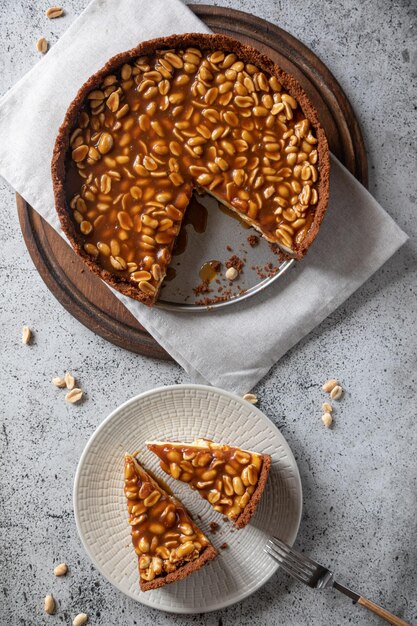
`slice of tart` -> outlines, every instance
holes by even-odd
[[[160,466],[164,471],[175,479],[188,483],[191,488],[197,490],[201,497],[207,500],[216,511],[230,518],[239,529],[247,525],[255,511],[265,487],[271,463],[271,456],[245,450],[229,445],[215,443],[206,439],[199,439],[191,443],[155,441],[147,443],[147,447],[160,458]]]
[[[114,57],[83,85],[69,108],[56,140],[52,163],[52,176],[57,210],[64,230],[74,248],[90,268],[119,291],[148,305],[155,303],[170,261],[174,244],[193,191],[199,189],[214,196],[257,230],[268,241],[276,244],[293,257],[302,258],[316,236],[327,206],[329,186],[329,153],[326,138],[314,107],[295,79],[284,72],[269,58],[252,48],[226,36],[192,33],[151,40]]]
[[[125,454],[124,491],[127,501],[129,520],[132,530],[132,542],[138,557],[140,587],[142,591],[151,590],[182,579],[200,568],[217,555],[217,551],[193,521],[183,505],[175,498],[167,493],[143,468],[132,455]]]

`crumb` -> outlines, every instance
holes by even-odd
[[[226,246],[227,251],[232,252],[233,250],[233,248],[232,247],[228,245],[229,246]]]
[[[226,516],[223,516],[223,520],[224,522],[228,522],[229,520],[230,519]]]
[[[214,534],[216,534],[219,529],[219,524],[217,522],[212,521],[209,525],[210,525],[210,532]]]
[[[223,542],[225,543],[221,544],[220,549],[224,550],[228,548],[229,547],[227,542]]]
[[[255,247],[259,242],[259,237],[258,237],[255,235],[251,235],[247,237],[247,240],[249,244],[251,247]]]
[[[261,266],[252,266],[251,269],[255,271],[257,274],[259,278],[263,279],[274,276],[279,270],[279,267],[276,267],[270,262],[264,266],[260,267]]]
[[[231,268],[231,267],[235,268],[240,273],[244,265],[244,261],[235,255],[233,255],[225,264],[227,268]]]
[[[212,269],[216,272],[219,272],[221,268],[222,265],[220,261],[216,260],[214,261],[212,261],[211,265]]]
[[[220,302],[224,302],[230,300],[230,298],[234,296],[234,295],[230,289],[226,289],[222,295],[211,297],[207,297],[203,299],[195,301],[195,304],[200,305],[207,306],[215,304]]]
[[[279,263],[283,263],[285,261],[292,259],[292,257],[288,254],[287,254],[280,249],[277,244],[269,243],[270,248],[273,254],[274,254],[278,257]]]
[[[197,295],[203,293],[207,293],[211,292],[211,290],[207,281],[202,281],[197,287],[193,288],[193,292]]]

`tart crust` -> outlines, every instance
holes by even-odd
[[[65,195],[66,161],[70,135],[87,94],[99,86],[105,76],[117,69],[133,58],[151,54],[157,50],[190,47],[194,46],[206,50],[221,50],[225,52],[234,52],[240,59],[253,64],[278,79],[285,88],[298,102],[303,112],[314,128],[318,142],[317,147],[319,160],[318,203],[315,210],[313,221],[307,234],[300,244],[294,246],[294,257],[300,259],[304,256],[316,237],[327,208],[329,192],[330,163],[328,145],[324,131],[319,122],[316,110],[299,84],[293,77],[285,72],[267,56],[253,48],[225,35],[215,34],[188,33],[159,38],[143,42],[136,47],[113,57],[97,72],[88,79],[80,89],[68,109],[63,122],[59,129],[53,152],[51,170],[56,209],[64,232],[76,252],[83,260],[89,268],[111,286],[123,294],[151,306],[157,298],[158,294],[150,296],[144,293],[125,279],[117,276],[104,269],[85,252],[74,224],[70,216]]]
[[[235,526],[240,529],[246,526],[250,521],[255,512],[265,488],[271,464],[271,457],[268,455],[262,455],[263,461],[261,471],[256,488],[248,503],[236,520],[234,522]]]
[[[148,582],[140,580],[140,585],[141,591],[147,591],[159,588],[168,584],[176,582],[185,578],[202,567],[208,562],[214,559],[218,553],[212,544],[205,548],[197,559],[182,566],[174,572],[170,573],[163,577],[158,578]]]

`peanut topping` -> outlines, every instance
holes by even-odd
[[[67,176],[67,199],[85,251],[107,271],[135,287],[150,300],[155,299],[171,258],[171,251],[194,186],[198,185],[230,206],[271,241],[290,251],[305,237],[313,220],[317,201],[318,162],[317,139],[295,98],[284,92],[276,77],[267,75],[254,66],[241,61],[233,54],[188,48],[176,50],[159,50],[153,56],[137,58],[106,77],[98,87],[89,93],[71,135]]]
[[[132,527],[132,540],[135,550],[139,557],[139,571],[141,579],[149,582],[158,576],[163,576],[174,571],[187,562],[197,559],[204,548],[209,545],[209,541],[193,522],[181,503],[166,493],[139,465],[131,456],[125,455],[125,472],[124,491],[128,502],[129,522]]]
[[[191,488],[196,489],[204,499],[208,500],[215,510],[235,521],[248,503],[255,490],[262,464],[262,455],[226,445],[216,444],[207,440],[199,440],[191,444],[174,443],[166,442],[148,444],[148,448],[161,459],[160,466],[165,472],[173,477],[189,484]]]

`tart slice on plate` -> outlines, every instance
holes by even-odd
[[[183,505],[175,498],[171,496],[149,475],[133,456],[125,454],[124,491],[127,501],[129,520],[132,530],[132,541],[138,560],[140,587],[142,591],[151,590],[182,579],[200,568],[217,555],[217,551],[193,521]]]
[[[225,444],[215,443],[207,439],[199,439],[191,443],[159,441],[148,442],[147,447],[160,458],[160,466],[164,471],[175,479],[188,483],[191,488],[197,490],[200,495],[209,502],[216,511],[228,517],[238,528],[242,528],[248,524],[256,509],[266,484],[272,458],[268,455],[245,450]]]

